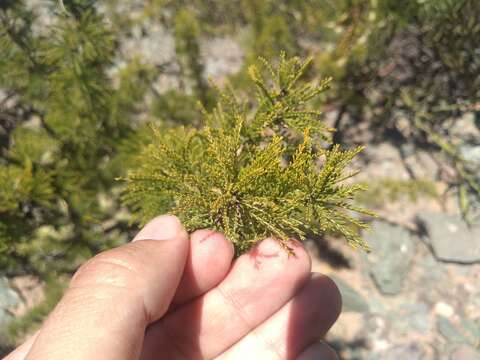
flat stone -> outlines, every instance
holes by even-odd
[[[379,290],[384,294],[392,295],[397,294],[401,291],[404,280],[410,269],[411,262],[415,251],[415,245],[411,235],[406,229],[381,221],[374,221],[370,232],[364,233],[364,237],[372,249],[372,252],[366,256],[368,270],[371,277]]]
[[[7,324],[11,321],[12,317],[8,310],[17,306],[21,301],[20,297],[17,292],[14,291],[10,286],[7,278],[3,277],[0,277],[0,332],[2,332]]]
[[[204,76],[207,78],[211,78],[215,81],[217,79],[227,77],[227,76],[238,72],[242,68],[244,55],[242,50],[240,44],[229,38],[208,38],[200,42],[202,59],[205,67],[205,72]]]
[[[449,129],[450,135],[454,141],[457,140],[461,142],[468,141],[475,141],[479,138],[480,134],[480,129],[477,124],[476,116],[474,112],[466,112],[459,117],[454,120],[453,126]]]
[[[476,145],[464,145],[460,147],[460,150],[461,154],[465,160],[477,165],[478,166],[480,166],[480,146]]]
[[[388,315],[393,328],[395,328],[397,334],[407,334],[413,331],[417,331],[421,333],[428,333],[432,331],[432,326],[429,320],[430,308],[428,304],[420,302],[406,302],[393,309]]]
[[[480,170],[480,146],[478,145],[468,145],[466,144],[459,147],[460,153],[463,159],[467,162],[467,166],[472,170]]]
[[[363,168],[361,173],[357,175],[357,180],[368,181],[375,178],[380,179],[385,177],[387,173],[389,178],[400,180],[409,180],[409,172],[402,166],[398,166],[398,164],[402,163],[402,158],[399,153],[398,148],[388,143],[380,143],[382,144],[367,147],[365,150],[365,156],[371,161]]]
[[[419,344],[415,343],[410,343],[412,344],[400,345],[396,346],[388,350],[382,359],[387,360],[399,360],[397,359],[419,360],[424,358],[424,351]]]
[[[447,282],[449,277],[448,273],[447,273],[445,264],[440,264],[434,255],[430,252],[425,251],[422,257],[418,259],[418,262],[416,262],[416,266],[421,270],[423,281],[430,281],[438,283]],[[418,289],[421,294],[426,292],[422,290],[428,290],[428,294],[433,293],[428,289]],[[439,297],[433,298],[432,303],[438,302]]]
[[[14,307],[18,305],[21,301],[20,297],[17,292],[12,289],[9,284],[8,279],[4,277],[0,277],[0,308],[1,308],[5,309]]]
[[[453,325],[451,321],[446,318],[442,316],[437,316],[437,328],[440,334],[448,341],[452,343],[463,343],[468,342],[468,339]]]
[[[4,333],[7,327],[7,324],[11,322],[13,320],[13,316],[8,312],[4,309],[0,308],[0,334]]]
[[[330,278],[335,282],[342,296],[342,310],[348,312],[356,312],[363,313],[369,311],[369,306],[367,302],[360,293],[353,288],[344,281],[338,277],[330,274]]]
[[[418,215],[418,219],[426,232],[427,236],[426,240],[431,245],[433,252],[437,259],[449,262],[465,263],[466,264],[480,261],[480,224],[475,224],[469,227],[460,215],[452,215],[440,213],[424,213]]]

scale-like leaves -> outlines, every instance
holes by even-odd
[[[199,228],[211,228],[223,232],[233,243],[238,253],[245,251],[265,237],[274,237],[288,250],[289,238],[304,239],[311,235],[332,232],[344,235],[351,244],[365,246],[356,231],[366,226],[363,222],[351,216],[350,211],[365,212],[352,205],[351,201],[360,187],[352,184],[345,184],[344,180],[350,176],[345,169],[361,148],[345,151],[336,146],[329,150],[322,148],[317,135],[324,135],[328,128],[319,120],[318,113],[308,107],[308,101],[325,90],[329,80],[323,81],[318,85],[304,84],[299,80],[309,64],[296,59],[286,59],[283,54],[276,69],[264,61],[271,78],[267,83],[256,68],[250,68],[251,76],[258,90],[258,106],[253,109],[237,102],[233,93],[226,93],[214,111],[205,114],[206,125],[202,129],[186,131],[182,128],[166,131],[154,129],[154,142],[146,147],[138,159],[140,166],[125,179],[128,185],[123,200],[134,207],[143,223],[156,215],[168,212],[179,216],[190,232]]]

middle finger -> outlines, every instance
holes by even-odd
[[[142,360],[155,359],[159,357],[170,359],[210,359],[220,354],[279,309],[290,300],[308,279],[311,267],[310,258],[302,246],[293,244],[296,256],[289,256],[276,240],[266,239],[248,253],[243,255],[236,260],[229,274],[220,284],[209,292],[176,310],[148,328],[145,338]]]

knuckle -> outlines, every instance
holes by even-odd
[[[138,257],[138,252],[127,245],[123,247],[111,250],[98,254],[81,266],[74,275],[70,282],[70,288],[101,286],[115,287],[128,289],[141,286],[143,279],[142,273],[145,271],[143,262]]]

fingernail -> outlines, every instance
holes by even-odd
[[[258,245],[251,250],[251,252],[257,255],[267,258],[274,258],[287,259],[288,255],[280,245],[277,240],[271,238],[267,238],[259,243]]]
[[[292,238],[290,240],[289,238],[288,246],[294,247],[297,248],[304,248],[304,244],[300,241],[298,239]]]
[[[179,219],[172,215],[163,215],[153,219],[147,224],[144,227],[135,237],[132,241],[147,240],[167,240],[172,239],[176,237],[185,231]]]

